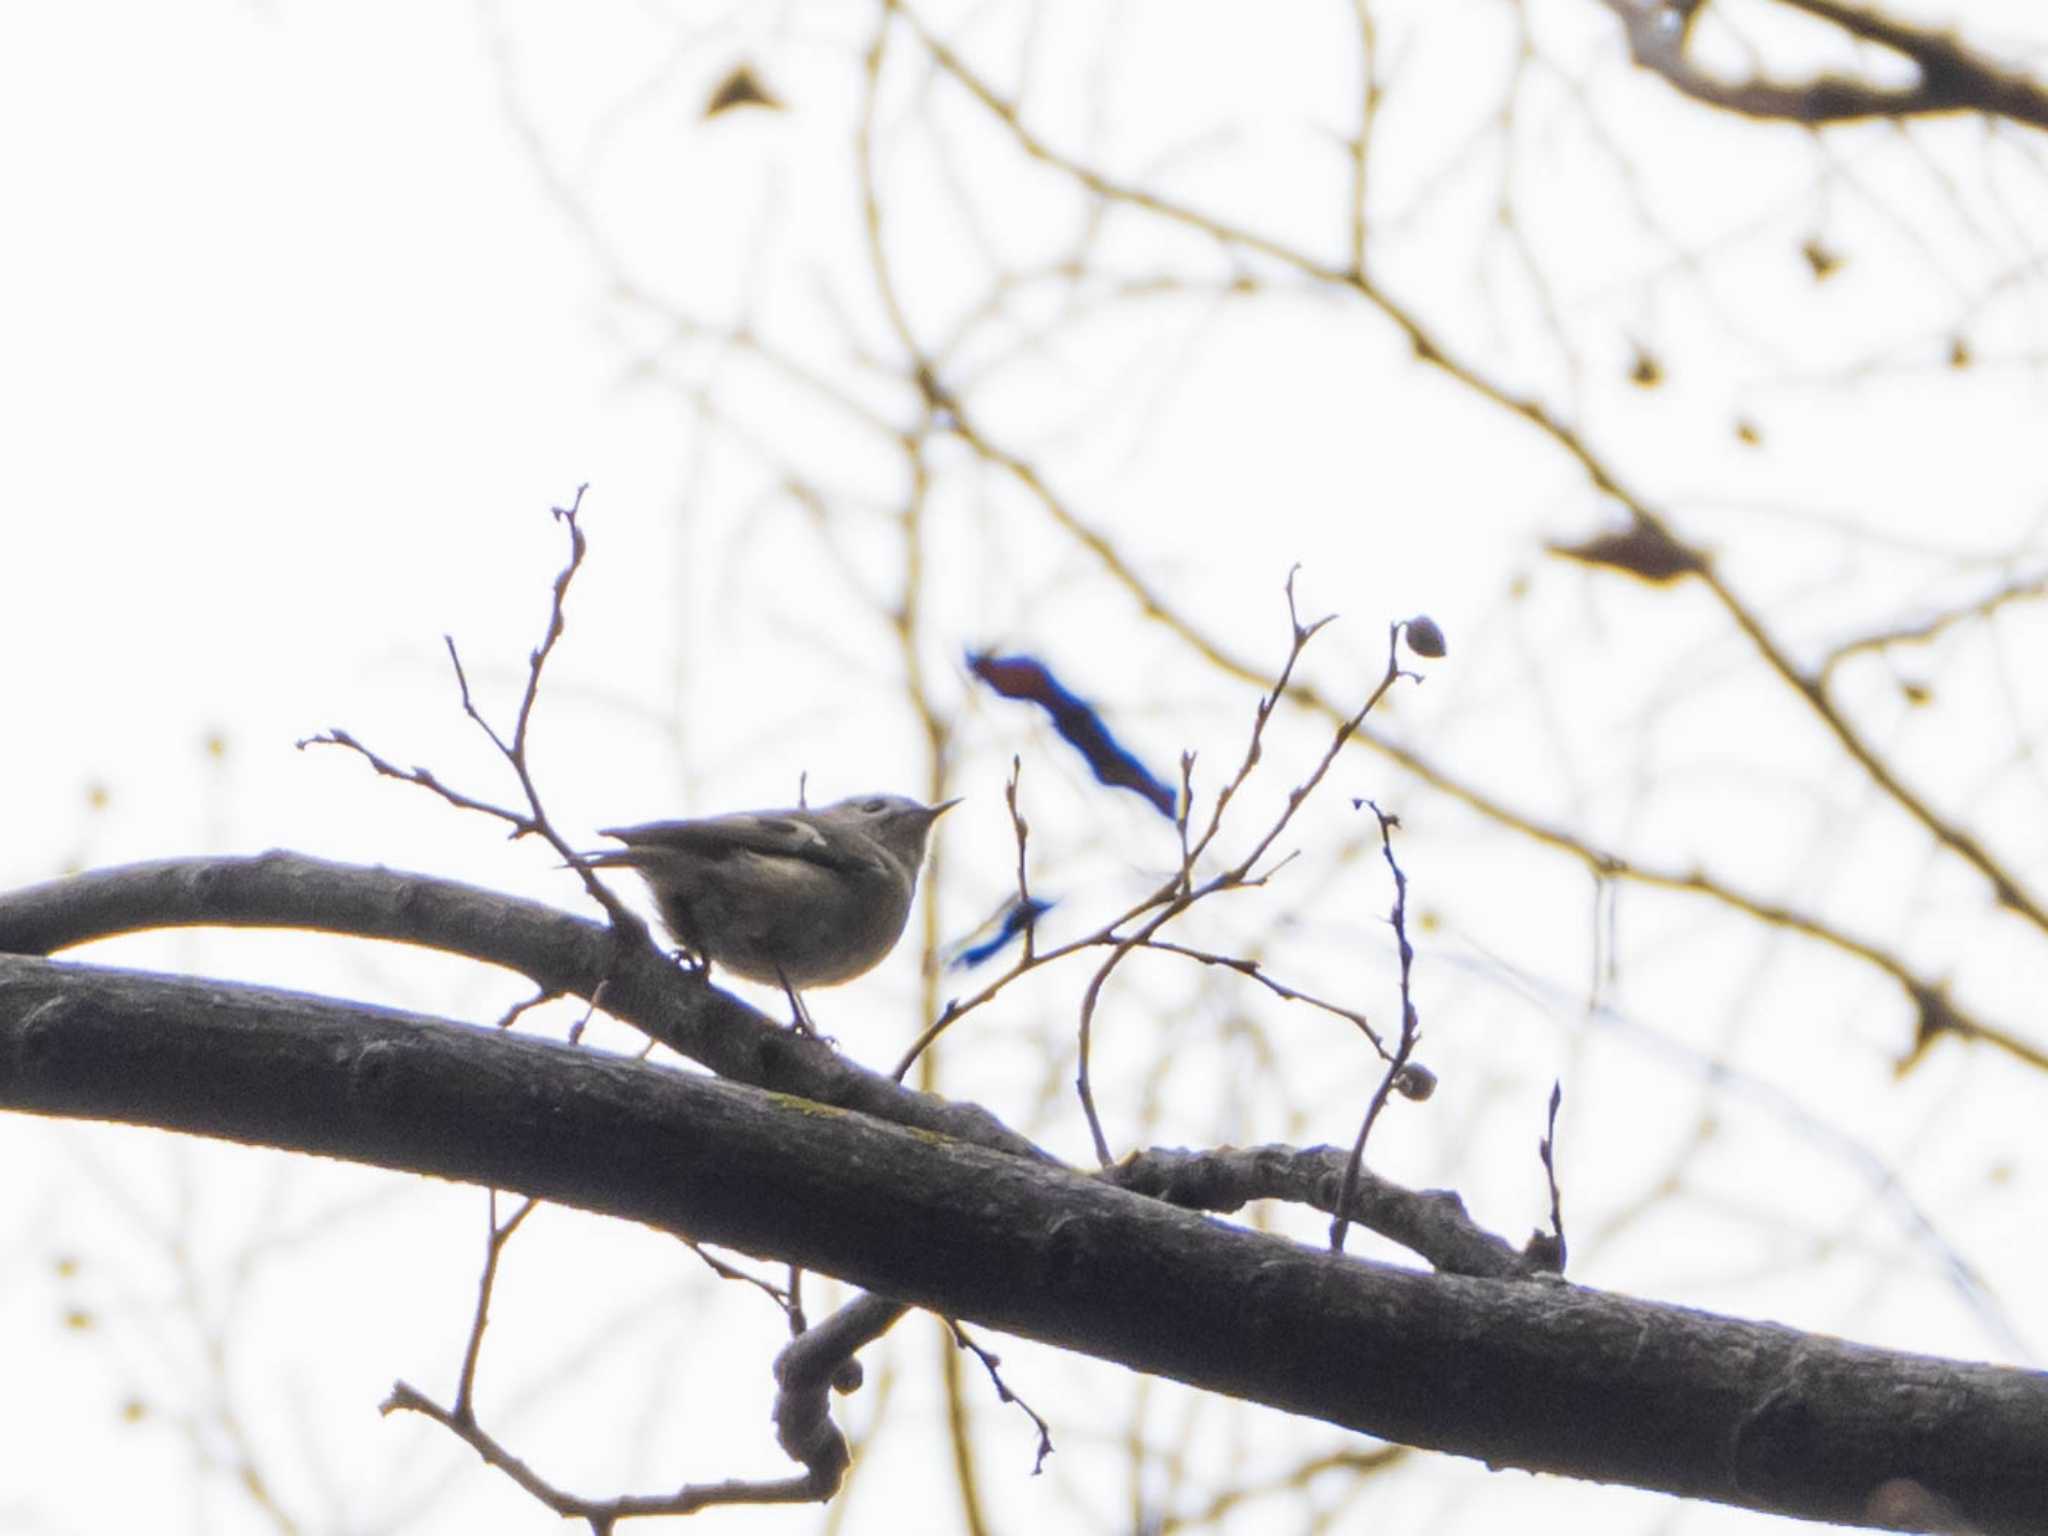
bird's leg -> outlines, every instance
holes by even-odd
[[[792,1007],[792,1027],[796,1032],[817,1039],[824,1039],[816,1028],[799,994],[779,966],[777,976]]]

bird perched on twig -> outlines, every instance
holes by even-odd
[[[800,990],[843,983],[871,970],[893,949],[907,923],[931,826],[957,799],[930,807],[902,796],[877,794],[855,797],[824,807],[745,812],[608,829],[601,833],[626,845],[583,855],[592,866],[631,868],[645,881],[669,934],[708,969],[714,962],[747,979],[780,984],[791,1001],[796,1028],[814,1033]]]

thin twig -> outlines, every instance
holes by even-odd
[[[487,1211],[490,1230],[472,1321],[459,1374],[456,1398],[451,1413],[462,1423],[474,1425],[474,1384],[500,1259],[507,1244],[540,1202],[532,1197],[525,1198],[511,1216],[501,1224],[497,1215],[498,1190],[492,1188],[488,1193]]]
[[[1390,835],[1399,822],[1370,800],[1361,803],[1370,807],[1379,824],[1384,856],[1396,883],[1391,918],[1399,956],[1399,990],[1402,1024],[1399,1042],[1370,1101],[1350,1155],[1338,1201],[1338,1210],[1330,1230],[1331,1251],[1341,1252],[1350,1220],[1349,1212],[1358,1187],[1366,1142],[1376,1121],[1409,1066],[1420,1035],[1419,1020],[1412,1001],[1411,978],[1413,951],[1405,928],[1406,878],[1394,854]]]
[[[1001,1358],[977,1343],[957,1320],[945,1317],[944,1321],[957,1347],[975,1355],[985,1369],[1001,1401],[1016,1406],[1030,1418],[1036,1428],[1038,1440],[1032,1475],[1040,1475],[1046,1458],[1055,1451],[1048,1424],[1026,1401],[1009,1387],[1000,1372]]]

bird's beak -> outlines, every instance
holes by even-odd
[[[956,797],[929,808],[930,817],[934,820],[948,810],[962,802],[963,797]]]

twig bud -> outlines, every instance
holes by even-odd
[[[1412,1062],[1404,1065],[1396,1075],[1393,1084],[1394,1091],[1414,1102],[1425,1102],[1434,1094],[1438,1079],[1428,1067]]]
[[[1430,659],[1442,658],[1446,653],[1446,641],[1440,627],[1430,618],[1425,615],[1418,615],[1404,622],[1404,627],[1408,646],[1416,655]]]

